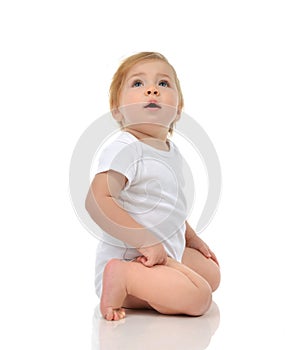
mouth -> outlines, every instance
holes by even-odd
[[[157,104],[153,102],[150,103],[143,107],[146,108],[150,108],[151,110],[151,108],[155,109],[160,108],[158,109],[162,108]]]

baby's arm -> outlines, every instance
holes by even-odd
[[[216,256],[208,246],[196,233],[192,228],[186,220],[186,232],[185,230],[186,245],[187,247],[195,249],[199,251],[205,256],[208,258],[210,258],[216,262],[219,267],[219,265],[218,261],[216,257]]]
[[[163,246],[155,237],[151,232],[137,222],[117,203],[117,199],[121,191],[124,187],[127,181],[126,177],[120,173],[111,170],[97,174],[93,180],[87,196],[85,205],[88,212],[94,221],[106,232],[118,239],[136,248],[144,257],[138,261],[149,267],[157,264],[165,264],[167,259],[167,255]]]

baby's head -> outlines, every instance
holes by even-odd
[[[114,75],[112,81],[110,88],[110,107],[113,115],[115,116],[115,112],[121,105],[121,93],[125,83],[127,75],[132,68],[138,64],[145,62],[152,61],[158,61],[166,63],[169,67],[173,75],[178,97],[177,114],[180,115],[184,104],[183,97],[178,77],[174,68],[162,54],[155,52],[141,52],[131,56],[127,58],[123,61]],[[171,134],[173,130],[174,122],[169,126],[169,133]]]

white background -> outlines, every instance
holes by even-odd
[[[108,111],[108,90],[111,78],[121,59],[135,52],[149,50],[162,52],[175,67],[180,78],[185,98],[185,112],[195,118],[207,132],[214,144],[220,158],[223,176],[222,198],[215,218],[202,235],[217,254],[222,267],[222,285],[214,296],[221,312],[221,323],[210,344],[209,349],[226,349],[289,348],[291,308],[291,189],[291,143],[292,91],[291,13],[289,1],[159,1],[154,2],[120,1],[30,1],[3,1],[0,6],[1,64],[0,89],[1,127],[0,131],[1,171],[0,313],[1,327],[0,347],[4,349],[90,349],[93,311],[97,303],[93,283],[96,239],[89,234],[78,220],[71,205],[68,180],[71,154],[80,135],[98,117]]]

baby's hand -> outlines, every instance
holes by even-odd
[[[203,240],[195,234],[191,238],[186,240],[186,245],[187,247],[195,249],[199,251],[205,256],[208,258],[211,258],[219,267],[219,263],[217,258],[215,254]]]
[[[144,265],[148,267],[151,267],[155,265],[162,265],[166,264],[167,260],[167,256],[166,252],[162,243],[159,243],[159,244],[152,246],[140,248],[138,250],[142,255],[137,258],[136,261],[140,262]]]

